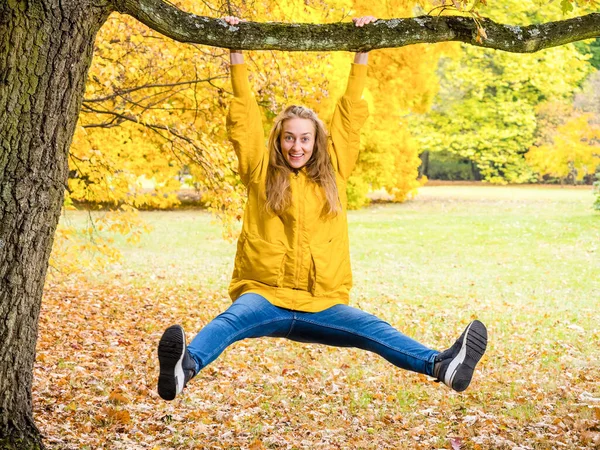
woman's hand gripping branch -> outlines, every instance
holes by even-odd
[[[372,23],[378,20],[375,16],[364,16],[362,17],[358,17],[352,19],[356,27],[362,27],[367,24]],[[367,64],[368,60],[368,52],[357,52],[355,55],[354,64]]]
[[[230,52],[230,62],[232,65],[239,64],[244,64],[244,59],[243,52],[240,50],[233,50],[233,48]],[[226,16],[222,19],[230,25],[236,25],[240,23],[246,21],[235,16]]]

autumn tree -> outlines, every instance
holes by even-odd
[[[184,12],[172,4],[158,0],[108,0],[101,2],[86,0],[7,0],[0,4],[0,315],[3,319],[0,328],[0,448],[20,449],[41,448],[41,437],[32,418],[31,385],[39,311],[52,241],[62,206],[68,174],[68,155],[81,105],[96,35],[113,11],[128,14],[155,30],[175,40],[225,48],[238,48],[246,50],[351,51],[407,46],[411,44],[441,42],[454,40],[507,51],[530,52],[600,35],[600,14],[591,14],[567,20],[525,27],[512,27],[474,16],[424,16],[415,18],[383,20],[363,29],[357,29],[350,23],[336,23],[323,25],[268,23],[246,23],[233,27],[221,21]]]
[[[574,184],[589,175],[594,175],[596,167],[600,166],[600,127],[592,122],[597,118],[591,113],[574,114],[563,124],[557,127],[550,143],[538,146],[532,146],[526,156],[529,163],[544,175],[549,175],[560,179],[561,183],[568,181]]]
[[[595,71],[588,78],[580,91],[574,96],[573,101],[557,100],[548,100],[538,105],[536,109],[537,124],[536,139],[525,154],[525,158],[529,165],[535,169],[544,180],[554,181],[558,180],[562,183],[594,182],[594,175],[600,168],[600,98],[598,87],[600,80],[600,72]]]

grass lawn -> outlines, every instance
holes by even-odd
[[[163,402],[155,392],[157,374],[156,345],[165,327],[181,322],[191,336],[230,303],[226,294],[236,245],[222,240],[219,225],[204,211],[145,212],[141,215],[153,229],[135,246],[117,238],[123,259],[99,273],[49,278],[42,309],[34,385],[34,407],[37,421],[51,448],[161,449],[165,448],[408,449],[460,448],[477,449],[599,448],[600,438],[600,214],[592,212],[592,189],[468,186],[434,186],[422,188],[416,199],[403,204],[378,204],[349,214],[354,287],[352,304],[380,316],[409,335],[436,349],[448,347],[475,316],[487,324],[491,342],[474,381],[465,393],[457,394],[423,376],[399,370],[375,355],[353,349],[339,349],[271,339],[252,340],[236,343],[192,381],[184,394],[172,402]],[[86,226],[86,213],[68,212],[62,221],[76,227]]]

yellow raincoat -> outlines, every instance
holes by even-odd
[[[234,301],[243,294],[251,292],[261,295],[274,305],[288,309],[309,312],[318,312],[340,303],[347,304],[352,283],[346,212],[346,183],[358,157],[361,127],[368,116],[367,104],[361,97],[366,78],[367,66],[353,63],[345,95],[338,101],[329,130],[329,150],[336,176],[342,211],[336,217],[326,219],[319,217],[326,199],[321,188],[307,178],[304,169],[291,176],[292,204],[281,216],[265,213],[265,185],[269,156],[257,103],[251,93],[245,64],[231,65],[231,72],[234,96],[227,120],[230,137],[239,161],[239,173],[248,190],[248,200],[244,215],[242,232],[238,241],[233,274],[229,294]]]

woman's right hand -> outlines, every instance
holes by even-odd
[[[236,50],[230,49],[230,64],[244,64],[244,58],[243,54],[241,50]],[[235,16],[223,16],[223,20],[230,25],[236,25],[245,20],[239,18]]]

